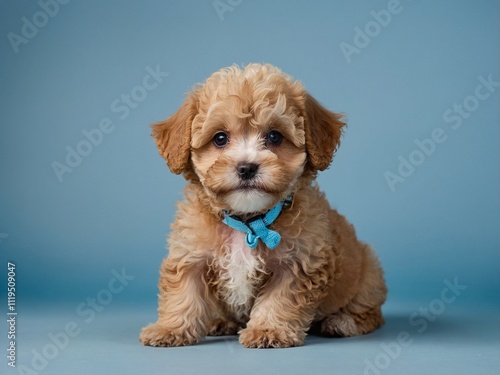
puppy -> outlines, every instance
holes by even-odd
[[[217,71],[203,84],[194,89],[177,112],[165,121],[154,125],[152,133],[160,153],[173,173],[183,175],[187,181],[184,200],[179,204],[168,242],[169,252],[160,269],[158,321],[142,329],[140,340],[144,345],[169,347],[194,344],[207,335],[239,334],[239,342],[247,348],[282,348],[303,345],[306,334],[313,326],[321,335],[346,337],[372,332],[384,323],[381,307],[386,297],[386,288],[379,262],[370,247],[357,239],[353,226],[329,204],[315,182],[316,174],[328,167],[339,144],[344,123],[341,116],[328,111],[306,92],[301,84],[271,65],[251,64],[242,69],[234,66]]]

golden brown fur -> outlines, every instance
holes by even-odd
[[[244,347],[286,347],[302,345],[307,332],[313,323],[321,334],[332,336],[350,336],[369,333],[384,323],[380,308],[386,298],[386,288],[377,258],[369,246],[357,240],[354,228],[344,217],[331,208],[315,182],[316,173],[327,168],[339,143],[343,124],[340,116],[327,110],[306,92],[300,84],[271,65],[250,64],[242,70],[235,66],[217,71],[202,85],[193,90],[179,110],[167,120],[155,125],[152,133],[160,152],[172,172],[183,175],[188,180],[183,201],[179,203],[176,217],[169,239],[169,253],[160,270],[158,321],[142,329],[140,340],[147,346],[174,346],[194,344],[207,335],[238,334]],[[222,210],[247,218],[270,209],[291,193],[294,197],[292,207],[284,210],[270,227],[283,237],[276,249],[270,250],[261,242],[252,250],[244,244],[244,235],[222,223]],[[258,165],[257,175],[248,182],[240,179],[235,171],[238,165],[249,162]],[[230,141],[223,147],[214,146],[213,137],[219,132],[224,132]],[[281,144],[274,144],[267,138],[272,130],[283,135]]]

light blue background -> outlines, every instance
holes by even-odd
[[[22,34],[23,16],[30,20],[42,9],[36,1],[1,1],[0,24],[1,83],[0,170],[0,285],[5,285],[7,260],[17,263],[18,306],[44,307],[46,317],[58,316],[52,307],[61,303],[70,306],[69,316],[74,316],[73,308],[107,286],[113,269],[125,271],[136,278],[112,301],[115,309],[120,303],[143,310],[131,319],[128,340],[136,340],[138,328],[154,318],[159,264],[166,253],[164,241],[185,181],[169,172],[151,140],[149,125],[174,113],[191,87],[220,68],[236,63],[270,62],[304,83],[309,92],[333,111],[346,113],[349,125],[333,165],[318,178],[331,203],[356,226],[359,237],[375,246],[384,267],[390,292],[386,309],[413,306],[400,315],[405,322],[412,311],[440,296],[445,280],[457,280],[468,287],[453,304],[454,308],[488,307],[498,315],[500,284],[500,177],[499,86],[486,100],[473,100],[480,76],[499,82],[500,4],[496,1],[458,1],[402,0],[388,23],[348,62],[340,46],[342,42],[355,46],[355,28],[373,27],[373,12],[387,9],[388,1],[240,1],[220,18],[211,1],[73,1],[59,7],[58,13],[16,52],[7,38],[9,33]],[[66,147],[75,148],[85,137],[82,132],[98,128],[101,120],[110,118],[113,130],[60,182],[52,169],[53,162],[65,163]],[[447,138],[392,192],[383,173],[397,173],[400,155],[406,160],[417,147],[414,141],[428,139],[436,128],[442,128]],[[141,84],[149,66],[170,74],[122,119],[110,105]],[[442,116],[463,100],[478,104],[456,130]],[[33,320],[41,338],[46,340],[47,331]]]

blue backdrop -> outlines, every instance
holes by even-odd
[[[332,110],[347,113],[349,126],[333,165],[318,178],[331,203],[354,223],[361,238],[373,244],[382,258],[393,300],[412,298],[442,285],[442,279],[460,277],[477,298],[499,290],[500,252],[499,101],[498,3],[491,1],[378,1],[374,2],[232,1],[115,2],[3,2],[1,16],[1,53],[0,208],[0,245],[2,258],[16,261],[24,299],[80,299],[106,282],[112,269],[125,269],[136,278],[123,299],[155,298],[158,266],[165,253],[165,238],[185,181],[169,172],[151,140],[149,125],[174,113],[189,88],[223,66],[256,62],[271,62],[301,81],[312,94]]]
[[[185,93],[216,70],[235,63],[268,62],[303,82],[308,91],[330,109],[347,115],[349,125],[333,165],[318,178],[331,203],[355,225],[359,237],[373,245],[381,258],[390,291],[388,306],[428,302],[437,297],[449,282],[468,287],[455,302],[467,306],[499,306],[500,278],[500,130],[500,77],[499,62],[500,4],[496,1],[432,1],[428,0],[322,1],[207,0],[203,1],[93,1],[44,0],[38,1],[2,1],[0,16],[0,120],[0,281],[2,302],[6,300],[7,260],[16,264],[17,304],[44,306],[63,301],[75,306],[102,291],[99,298],[137,304],[154,314],[159,264],[166,254],[165,241],[185,181],[169,172],[156,150],[148,125],[171,115],[181,104]],[[92,313],[82,307],[77,315],[91,321]]]

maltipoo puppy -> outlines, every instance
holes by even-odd
[[[143,344],[154,346],[178,346],[195,344],[207,335],[239,334],[239,342],[247,348],[281,348],[303,345],[306,334],[313,325],[324,336],[351,336],[369,333],[385,323],[380,309],[386,298],[386,287],[378,260],[370,247],[357,239],[353,226],[330,205],[314,180],[319,172],[328,167],[339,144],[344,123],[341,116],[326,109],[304,90],[302,84],[271,65],[251,64],[242,69],[234,66],[217,71],[203,84],[194,89],[177,112],[165,121],[154,125],[152,133],[160,153],[173,173],[182,174],[187,181],[184,200],[178,204],[176,217],[168,241],[168,255],[163,262],[160,271],[158,321],[142,329],[140,339]]]

